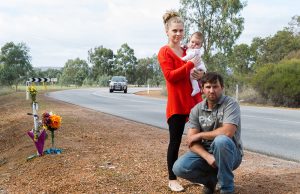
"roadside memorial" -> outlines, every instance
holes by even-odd
[[[54,143],[54,131],[56,131],[61,125],[61,117],[58,115],[54,114],[51,112],[48,113],[46,112],[42,114],[42,119],[43,120],[39,121],[38,110],[39,108],[37,100],[37,94],[38,92],[34,84],[34,82],[50,82],[50,78],[30,78],[26,83],[26,99],[31,99],[32,113],[28,113],[28,115],[32,115],[33,116],[34,128],[28,131],[27,133],[29,136],[33,141],[37,150],[37,153],[30,156],[26,159],[28,160],[41,156],[45,154],[59,154],[63,151],[60,149],[55,148]],[[49,130],[51,133],[51,148],[48,149],[44,151],[44,147],[45,141],[48,135],[47,134],[46,130]]]
[[[36,100],[37,94],[38,93],[36,87],[33,85],[29,85],[27,91],[28,89],[31,100],[32,109],[32,113],[28,113],[28,115],[32,115],[33,117],[34,124],[34,128],[28,131],[27,133],[33,141],[35,145],[38,153],[28,157],[28,159],[30,159],[39,156],[40,156],[43,154],[43,150],[46,136],[46,133],[44,129],[40,129],[39,125],[38,116],[38,104]]]

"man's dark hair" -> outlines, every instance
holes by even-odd
[[[204,87],[204,84],[207,83],[217,83],[218,80],[220,84],[223,88],[224,86],[224,84],[223,77],[219,74],[215,72],[208,72],[202,77],[201,82],[202,87]]]

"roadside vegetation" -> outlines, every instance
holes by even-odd
[[[3,95],[9,94],[14,92],[13,88],[9,87],[0,87],[0,96]]]
[[[242,9],[247,6],[245,2],[239,1],[218,1],[188,0],[180,2],[180,11],[186,23],[186,38],[197,29],[204,34],[203,57],[209,71],[217,71],[225,77],[227,95],[235,95],[238,85],[240,100],[246,102],[291,107],[300,107],[300,91],[299,87],[300,63],[300,16],[291,16],[291,21],[282,29],[267,37],[255,37],[250,44],[240,44],[236,43],[244,28],[244,19],[241,15]],[[32,67],[29,47],[24,43],[8,42],[1,47],[0,58],[0,86],[14,87],[17,92],[19,85],[25,85],[26,80],[31,77],[38,77],[57,78],[56,85],[81,87],[86,86],[107,86],[111,77],[115,75],[127,76],[128,84],[139,86],[147,85],[164,88],[165,84],[156,55],[138,59],[135,55],[134,50],[126,43],[122,44],[116,52],[101,45],[88,49],[88,59],[73,58],[69,59],[63,64],[52,64],[63,68],[51,68],[44,70]]]
[[[53,91],[62,90],[75,89],[79,87],[74,86],[69,86],[51,85],[47,84],[43,85],[42,83],[35,83],[35,86],[39,93],[41,92],[45,93],[43,92]],[[8,87],[10,86],[0,86],[0,96],[6,95],[14,93],[16,93],[16,90],[14,86]],[[26,87],[25,85],[22,85],[18,86],[17,92],[24,92],[24,97],[26,94]]]

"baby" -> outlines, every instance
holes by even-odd
[[[186,56],[182,57],[182,60],[187,61],[193,58],[198,55],[199,56],[201,55],[200,50],[200,49],[202,46],[203,40],[203,36],[201,32],[196,32],[194,33],[193,33],[188,44],[188,48],[186,52]],[[194,80],[190,75],[190,78],[193,90],[191,96],[194,96],[201,91],[197,80]],[[191,72],[195,69],[198,70],[203,70],[205,73],[207,70],[205,66],[205,65],[202,60],[201,61],[199,64],[195,64],[195,68],[192,69]]]

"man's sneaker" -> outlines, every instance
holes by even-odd
[[[221,184],[220,186],[219,181],[216,186],[215,191],[220,191],[221,189]]]

